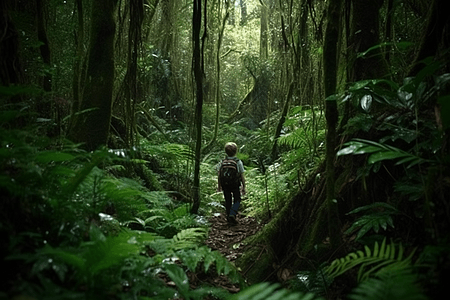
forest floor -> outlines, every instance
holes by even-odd
[[[246,238],[255,234],[265,225],[252,217],[244,216],[238,213],[237,220],[237,224],[231,224],[227,222],[225,214],[215,213],[209,218],[210,228],[209,235],[205,243],[208,246],[213,250],[218,251],[232,263],[234,263],[244,252],[248,246],[243,242]],[[223,288],[227,290],[231,293],[235,293],[239,292],[239,285],[231,283],[229,279],[225,276],[221,276],[217,275],[213,276],[209,274],[203,278],[200,274],[196,274],[195,279],[190,277],[190,282],[191,284],[195,282]],[[241,274],[245,277],[245,270],[241,270]]]

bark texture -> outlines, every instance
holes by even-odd
[[[81,102],[79,111],[73,115],[75,122],[70,136],[73,141],[84,143],[87,150],[93,150],[102,145],[107,145],[111,116],[114,75],[114,50],[115,20],[114,16],[117,0],[108,0],[106,1],[93,1],[92,6],[90,41],[88,52],[88,62],[82,101]]]

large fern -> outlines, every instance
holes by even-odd
[[[70,248],[52,247],[48,245],[38,251],[36,258],[43,256],[51,258],[64,263],[73,268],[80,283],[86,282],[87,283],[104,270],[120,264],[128,257],[138,255],[142,249],[143,242],[149,242],[154,240],[158,237],[152,233],[134,232],[127,230],[122,231],[119,235],[112,237],[104,236],[97,227],[92,226],[90,234],[91,238],[90,241],[82,243],[79,248]]]
[[[415,252],[415,248],[407,257],[404,257],[404,247],[400,244],[397,246],[392,242],[388,244],[384,238],[380,246],[379,242],[375,242],[373,250],[367,246],[363,247],[365,251],[359,251],[353,252],[342,258],[334,260],[329,267],[325,268],[325,273],[329,276],[333,278],[345,273],[357,266],[360,266],[357,277],[357,281],[361,282],[368,279],[372,275],[377,275],[390,270],[409,268],[412,264],[412,258]]]
[[[423,292],[423,291],[417,283],[418,279],[417,276],[410,267],[405,267],[380,273],[373,277],[361,283],[355,288],[351,292],[348,297],[353,300],[383,300],[387,299],[406,300],[424,300],[428,299]]]
[[[397,209],[391,205],[383,202],[375,202],[375,203],[357,208],[349,212],[348,214],[353,214],[358,213],[362,211],[371,211],[370,213],[362,216],[353,223],[352,226],[344,233],[349,234],[353,232],[357,229],[359,229],[357,234],[356,239],[357,240],[364,236],[369,230],[374,230],[377,234],[380,228],[387,230],[388,225],[394,229],[394,223],[392,217],[392,215],[399,213]]]
[[[265,282],[256,284],[228,298],[228,300],[323,300],[323,297],[318,297],[314,294],[310,293],[292,292],[288,290],[280,288],[280,284],[273,284]]]

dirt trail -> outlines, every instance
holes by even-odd
[[[228,224],[224,214],[216,213],[209,219],[210,229],[208,238],[204,243],[213,250],[217,250],[231,262],[235,262],[236,259],[241,256],[248,246],[243,244],[244,239],[258,232],[262,228],[263,224],[259,222],[254,218],[250,217],[245,217],[240,214],[237,217],[237,225]],[[187,273],[191,288],[194,289],[203,284],[211,285],[216,287],[220,287],[227,290],[231,293],[236,293],[240,291],[239,285],[231,283],[227,276],[214,274],[214,272],[210,272],[206,274],[202,272],[195,274],[189,271]],[[168,285],[173,284],[167,275],[164,279]]]
[[[205,242],[211,249],[219,251],[224,256],[231,262],[233,262],[242,255],[246,247],[242,242],[246,238],[253,235],[261,229],[263,225],[254,218],[250,217],[245,217],[239,214],[238,213],[237,220],[238,224],[234,225],[228,223],[224,214],[215,213],[209,220],[211,227],[208,239]]]

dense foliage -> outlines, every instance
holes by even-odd
[[[258,0],[105,0],[100,4],[95,0],[4,0],[0,4],[0,255],[3,269],[0,285],[0,299],[335,299],[436,299],[445,292],[445,276],[450,268],[449,224],[450,164],[449,144],[450,112],[448,19],[444,13],[445,0],[375,0],[365,3],[354,0],[312,0],[290,1]],[[240,217],[253,217],[265,227],[245,242],[246,252],[234,263],[206,245],[212,217],[224,211],[222,193],[217,193],[217,163],[224,157],[223,144],[235,141],[246,170],[247,191],[240,208]],[[238,289],[226,289],[205,279],[218,277]]]

